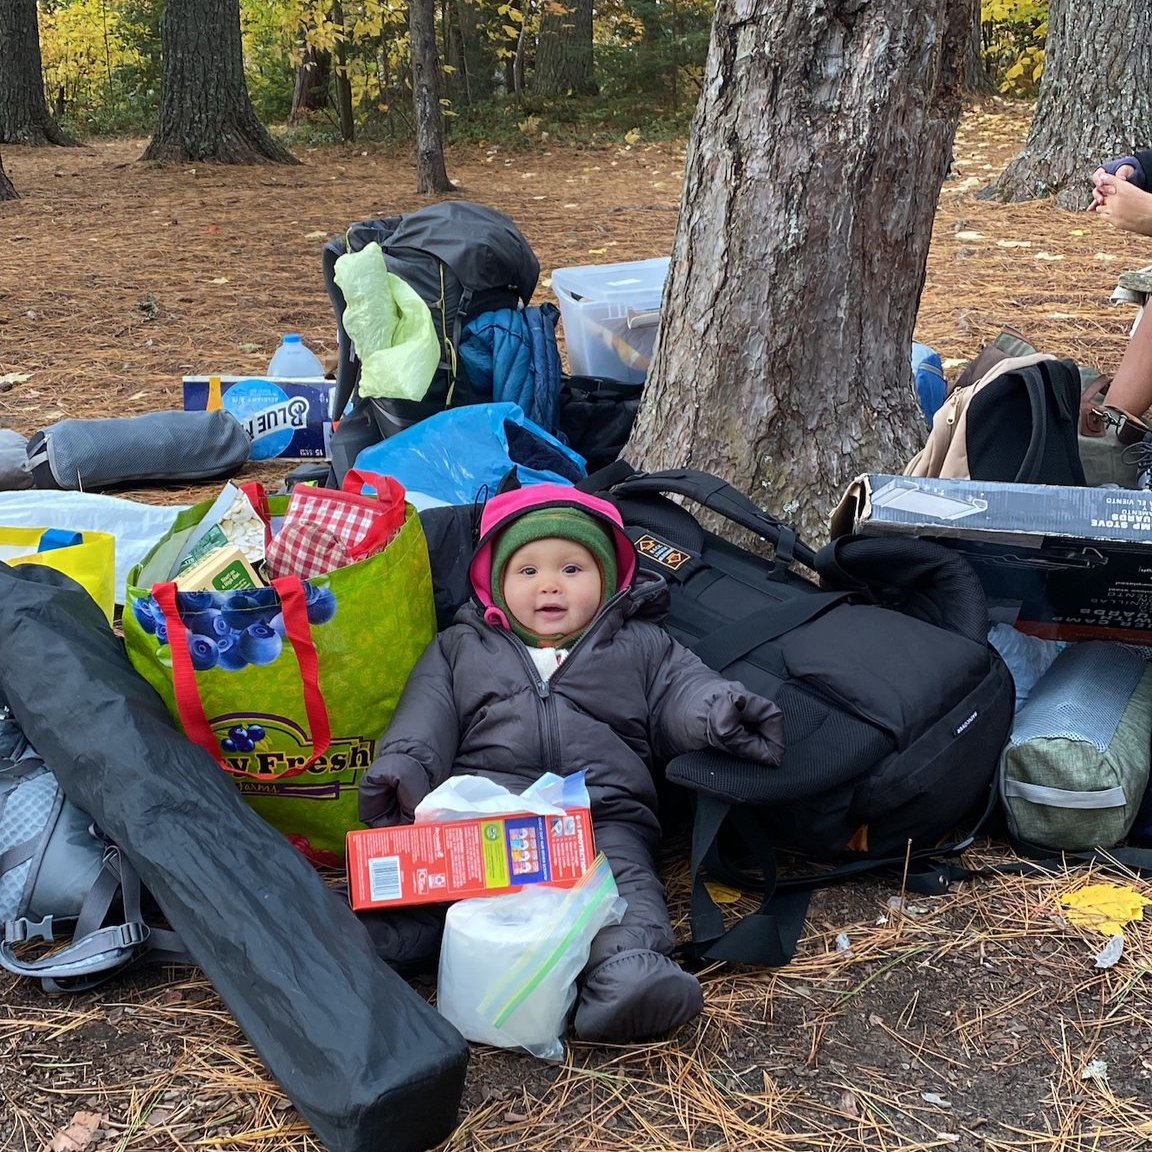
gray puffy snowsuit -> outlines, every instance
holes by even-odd
[[[662,577],[635,573],[635,553],[611,505],[568,488],[541,485],[495,498],[486,510],[472,576],[481,606],[467,605],[427,649],[413,671],[375,761],[360,785],[361,818],[373,826],[411,821],[416,803],[450,775],[478,774],[519,793],[547,770],[565,776],[583,769],[590,796],[596,844],[607,857],[627,909],[623,921],[596,934],[582,979],[574,1024],[577,1035],[588,1040],[630,1041],[660,1034],[693,1018],[703,1008],[699,983],[669,958],[675,940],[652,852],[660,836],[653,762],[711,744],[774,765],[782,753],[782,718],[775,705],[718,676],[659,626],[669,595]],[[512,518],[549,503],[573,503],[608,521],[616,541],[622,589],[606,603],[549,680],[542,680],[523,641],[501,625],[487,588],[492,539]],[[372,931],[378,947],[388,934]],[[402,949],[403,932],[392,937]]]

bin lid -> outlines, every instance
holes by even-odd
[[[642,261],[555,269],[552,275],[552,287],[558,294],[562,291],[573,298],[605,302],[620,302],[658,308],[670,262],[670,257],[661,257]]]

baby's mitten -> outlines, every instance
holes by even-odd
[[[1131,155],[1103,162],[1100,166],[1111,175],[1116,175],[1122,166],[1130,166],[1134,171],[1128,178],[1129,182],[1143,190],[1147,190],[1146,183],[1146,174],[1140,161],[1135,156]]]
[[[708,741],[710,745],[738,756],[761,763],[775,765],[780,763],[784,749],[783,716],[778,706],[768,699],[749,693],[732,692],[720,696],[713,704],[708,717]]]

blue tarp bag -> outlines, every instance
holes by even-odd
[[[528,420],[519,405],[507,404],[475,404],[441,411],[358,453],[354,467],[394,477],[405,487],[410,501],[418,508],[440,504],[467,505],[499,491],[512,471],[520,486],[542,483],[574,484],[586,475],[585,460],[539,426]]]
[[[947,393],[947,385],[940,355],[926,345],[914,342],[911,351],[911,362],[917,396],[927,424],[931,427],[934,415],[943,403]]]

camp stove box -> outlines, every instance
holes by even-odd
[[[221,407],[233,414],[245,428],[252,440],[251,460],[286,459],[319,459],[328,457],[332,425],[330,409],[333,399],[334,381],[323,378],[251,377],[220,375]],[[208,405],[210,376],[183,377],[183,406],[186,411],[204,411]]]
[[[1100,639],[1152,646],[1152,492],[1096,487],[1067,487],[866,474],[855,480],[831,518],[833,537],[856,531],[871,536],[913,536],[935,539],[963,553],[977,571],[987,597],[992,618],[1038,637],[1071,641]]]
[[[382,828],[351,830],[347,836],[347,865],[351,906],[358,910],[455,901],[463,898],[504,894],[538,882],[568,888],[583,876],[596,856],[589,808],[577,808],[560,815],[514,814],[453,821],[419,823]]]

